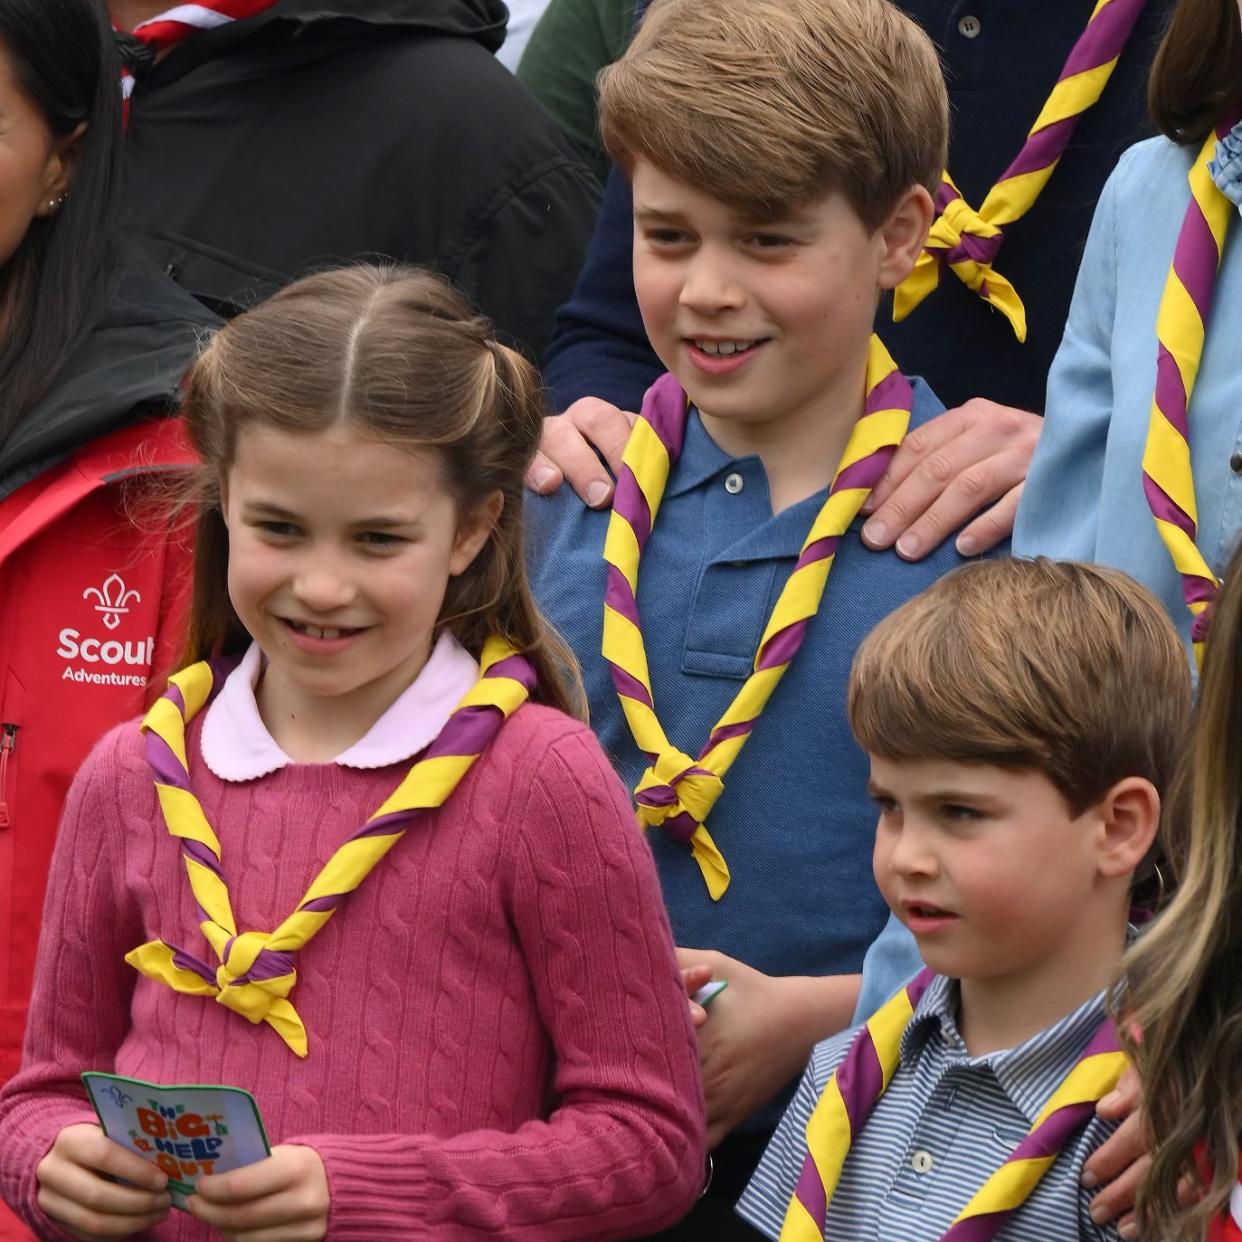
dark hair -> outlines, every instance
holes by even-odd
[[[55,136],[64,137],[86,122],[87,128],[76,148],[71,192],[59,212],[33,221],[20,246],[0,271],[0,446],[50,388],[56,377],[104,309],[116,271],[115,234],[121,208],[120,168],[122,139],[120,68],[103,0],[0,0],[0,45],[9,58],[22,89],[45,115]]]
[[[531,660],[539,677],[536,697],[572,714],[585,716],[581,683],[574,655],[534,604],[526,575],[522,517],[523,477],[539,441],[545,404],[538,374],[521,355],[497,342],[489,322],[471,311],[445,281],[430,273],[402,267],[355,266],[300,279],[220,330],[188,373],[183,406],[191,441],[202,461],[187,662],[244,649],[248,639],[227,592],[228,536],[220,505],[220,484],[233,461],[239,429],[253,423],[296,433],[312,433],[342,423],[380,441],[433,451],[460,514],[468,513],[499,491],[504,506],[488,541],[467,570],[450,581],[438,622],[477,658],[487,637],[502,636]]]
[[[1201,143],[1223,117],[1242,104],[1242,29],[1236,0],[1180,0],[1174,11],[1152,67],[1149,83],[1149,108],[1158,127],[1175,142],[1186,144]]]

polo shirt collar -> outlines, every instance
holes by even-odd
[[[928,1051],[928,1042],[938,1034],[943,1042],[961,1061],[990,1069],[1003,1090],[1031,1125],[1083,1052],[1107,1015],[1106,993],[1098,993],[1069,1014],[1016,1047],[971,1059],[956,1023],[959,992],[958,981],[937,975],[926,989],[901,1040],[901,1061],[910,1067]]]
[[[447,631],[438,638],[422,671],[362,737],[331,762],[356,769],[377,769],[410,759],[433,741],[479,675],[479,664]],[[296,762],[280,748],[261,719],[254,693],[265,662],[259,646],[253,642],[240,663],[227,677],[222,688],[205,713],[199,748],[209,770],[221,780],[236,782],[255,780]]]
[[[753,462],[759,464],[757,456],[734,458],[717,445],[703,425],[697,408],[690,406],[682,454],[667,483],[665,495],[669,497],[685,494],[708,482],[718,474],[738,464]]]

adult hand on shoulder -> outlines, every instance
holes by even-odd
[[[1133,1239],[1139,1235],[1133,1210],[1139,1186],[1149,1169],[1151,1161],[1143,1135],[1140,1083],[1136,1072],[1131,1067],[1122,1076],[1115,1091],[1100,1101],[1097,1111],[1104,1119],[1121,1121],[1118,1129],[1092,1155],[1084,1165],[1082,1184],[1088,1189],[1104,1186],[1091,1200],[1090,1215],[1097,1225],[1116,1220],[1118,1232],[1123,1239]]]
[[[1011,534],[1021,492],[1042,425],[1041,416],[977,397],[917,427],[905,438],[864,507],[870,516],[861,533],[866,544],[877,551],[894,546],[904,559],[917,561],[935,549],[956,529],[969,521],[956,540],[957,550],[966,557],[987,551]]]
[[[123,1238],[152,1227],[167,1218],[170,1207],[166,1176],[154,1165],[106,1137],[99,1125],[83,1123],[64,1127],[36,1169],[38,1186],[37,1201],[43,1211],[73,1236],[83,1239]],[[120,1185],[109,1178],[122,1178],[133,1185]]]
[[[770,976],[716,951],[677,949],[682,974],[695,967],[709,968],[713,979],[728,981],[729,986],[712,1004],[697,1032],[708,1120],[707,1141],[709,1150],[803,1071],[814,1043],[846,1025],[857,1001],[859,976],[824,978]]]
[[[196,1193],[186,1204],[194,1216],[217,1229],[230,1242],[319,1242],[326,1237],[330,1202],[330,1193],[323,1161],[313,1148],[297,1145],[276,1146],[268,1158],[229,1173],[201,1178]]]
[[[615,476],[620,470],[623,451],[637,416],[599,398],[585,397],[574,402],[563,414],[545,417],[540,447],[526,475],[526,487],[540,495],[555,492],[565,480],[589,507],[602,509],[612,498]],[[597,452],[603,455],[606,466],[600,462]]]

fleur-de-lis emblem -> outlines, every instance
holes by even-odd
[[[99,600],[94,609],[102,614],[104,625],[110,630],[118,628],[121,616],[128,613],[130,601],[140,602],[141,598],[139,591],[127,588],[118,573],[112,573],[103,583],[102,588],[94,587],[87,588],[83,593],[84,600],[94,596]]]

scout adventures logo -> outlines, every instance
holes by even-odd
[[[139,672],[96,671],[92,669],[66,667],[61,679],[104,686],[145,686],[154,653],[154,636],[143,639],[84,637],[77,628],[65,627],[59,633],[56,655],[67,661],[75,660],[87,665],[103,665],[112,668],[131,667],[143,670]],[[131,605],[141,603],[141,592],[127,586],[119,574],[113,571],[99,587],[90,586],[82,594],[82,601],[96,600],[94,608],[107,631],[116,631],[131,610]]]

